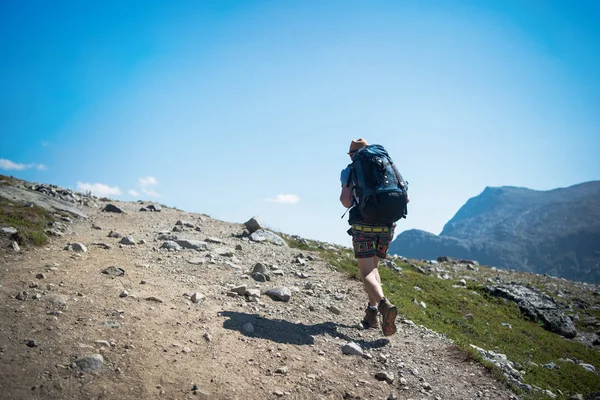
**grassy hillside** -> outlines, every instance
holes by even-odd
[[[445,335],[464,351],[465,357],[471,357],[484,362],[470,345],[504,354],[524,372],[523,382],[563,395],[558,398],[567,398],[571,395],[579,393],[586,395],[600,390],[600,379],[597,373],[588,372],[580,366],[560,359],[579,359],[600,369],[600,352],[575,340],[569,340],[543,329],[541,325],[527,319],[515,303],[488,295],[482,288],[491,281],[496,281],[499,273],[507,283],[511,281],[536,286],[555,298],[557,293],[567,292],[587,306],[582,314],[600,320],[600,290],[590,285],[587,290],[569,281],[513,271],[507,272],[479,266],[477,271],[465,271],[447,280],[441,279],[435,274],[422,274],[432,265],[412,260],[405,262],[397,260],[395,264],[403,269],[400,273],[390,268],[380,267],[385,295],[399,307],[401,317]],[[287,238],[290,245],[302,249],[319,251],[337,269],[346,273],[353,279],[359,279],[358,268],[350,250],[325,249],[317,244],[303,240],[301,244],[291,238]],[[595,329],[585,324],[586,318],[580,318],[576,324],[578,331],[589,331]],[[516,388],[527,399],[549,398],[541,393],[526,393]],[[501,379],[505,379],[500,369],[487,362],[488,367]],[[553,361],[561,369],[549,369],[542,366]],[[465,288],[457,283],[464,276],[467,283]],[[548,291],[548,287],[556,287],[556,292]]]

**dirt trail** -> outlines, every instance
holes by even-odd
[[[90,218],[77,220],[69,226],[71,232],[44,247],[17,253],[7,249],[0,250],[0,294],[4,300],[0,306],[0,397],[4,399],[246,399],[387,399],[389,395],[401,399],[510,399],[513,395],[479,365],[468,360],[439,335],[406,321],[392,338],[384,338],[379,331],[362,331],[356,326],[362,316],[365,298],[360,284],[335,271],[315,253],[303,252],[304,258],[315,258],[304,265],[294,262],[300,251],[270,244],[256,243],[238,237],[244,226],[222,222],[201,215],[163,208],[162,212],[140,212],[138,203],[112,202],[128,212],[122,215],[85,207],[81,211]],[[168,231],[180,238],[207,241],[207,250],[167,251],[159,248],[164,241],[155,239],[160,231]],[[95,371],[83,372],[76,359],[100,353],[104,363]],[[241,285],[262,290],[257,302],[249,302],[247,296],[232,296],[230,288]],[[258,262],[265,263],[272,281],[257,282],[246,273]],[[289,302],[275,301],[263,292],[279,285],[290,288],[292,294]],[[136,246],[119,245],[120,239],[107,237],[111,229],[135,238]],[[359,344],[366,355],[343,355],[341,348],[349,341]],[[70,241],[87,245],[88,251],[81,254],[63,249]],[[171,232],[179,219],[197,226],[180,232]],[[124,269],[124,276],[114,277],[101,272],[111,266]],[[384,370],[394,382],[378,381],[375,374]],[[197,292],[204,298],[195,304],[189,296]],[[25,291],[25,300],[15,299],[18,293]],[[109,244],[110,250],[96,244]]]

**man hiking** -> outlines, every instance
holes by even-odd
[[[367,141],[362,138],[352,142],[348,153],[352,161],[341,173],[342,189],[340,199],[342,205],[350,210],[348,223],[352,226],[348,231],[352,238],[354,253],[357,259],[364,288],[368,296],[368,306],[362,323],[365,328],[379,328],[378,313],[382,315],[381,329],[385,336],[393,335],[396,331],[395,321],[398,309],[384,295],[378,270],[379,258],[386,258],[389,245],[394,235],[395,222],[406,215],[406,206],[409,200],[407,192],[407,184],[403,179],[384,148],[379,145],[368,145]]]

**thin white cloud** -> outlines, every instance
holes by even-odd
[[[299,196],[298,196],[294,194],[279,194],[274,198],[266,198],[266,201],[271,202],[286,204],[295,204],[299,202],[300,200]]]
[[[147,195],[153,197],[161,197],[159,196],[161,195],[151,188],[149,187],[158,185],[158,181],[154,177],[150,176],[142,178],[138,180],[141,192],[142,192]]]
[[[117,196],[121,194],[121,190],[117,187],[111,187],[105,184],[97,183],[92,184],[88,183],[77,182],[77,187],[78,191],[84,192],[89,190],[93,194],[97,196]]]
[[[43,147],[47,147],[49,146],[49,142],[47,141],[42,141],[41,143]]]
[[[155,191],[150,189],[142,188],[142,192],[149,196],[154,197],[160,197],[160,194]]]
[[[42,164],[39,164],[35,167],[39,170],[46,170],[47,168],[46,166]]]
[[[6,159],[0,159],[0,169],[5,170],[23,170],[27,169],[36,168],[39,170],[44,170],[47,168],[43,165],[41,164],[29,163],[31,164],[16,163],[10,160]]]
[[[139,182],[142,187],[153,186],[157,185],[158,184],[157,180],[153,177],[152,176],[148,176],[148,177],[139,179]]]
[[[132,189],[133,190],[130,190],[127,192],[131,195],[135,197],[139,196],[139,193],[136,191]]]

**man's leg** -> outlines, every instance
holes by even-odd
[[[358,263],[364,287],[369,299],[369,306],[378,306],[380,302],[384,297],[379,274],[376,263],[377,257],[370,257],[368,258],[358,258]]]

